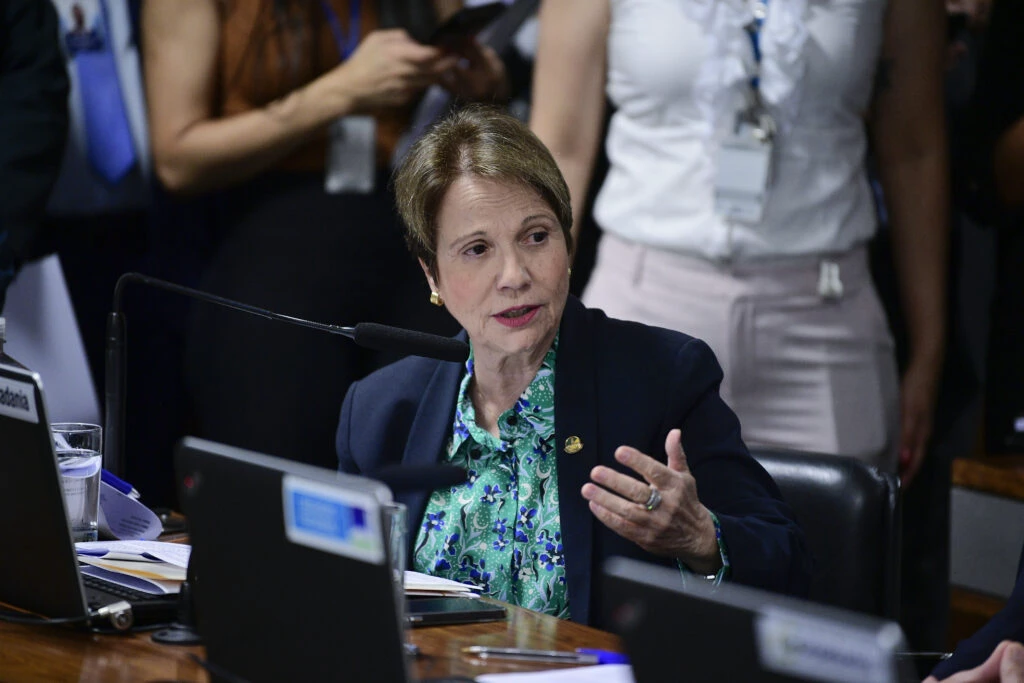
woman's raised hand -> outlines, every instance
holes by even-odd
[[[604,466],[595,467],[591,473],[592,482],[582,487],[582,496],[589,501],[590,510],[607,527],[651,553],[677,558],[693,571],[706,574],[714,573],[721,565],[714,524],[709,511],[700,502],[697,496],[696,481],[690,472],[681,443],[681,430],[673,429],[667,436],[665,446],[667,465],[629,446],[620,446],[614,454],[617,461],[639,474],[647,483]]]

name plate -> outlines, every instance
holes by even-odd
[[[39,421],[36,405],[34,388],[32,384],[0,377],[0,414],[31,423],[38,423]]]
[[[778,608],[768,608],[755,621],[755,633],[761,668],[774,672],[814,680],[841,683],[862,683],[869,680],[878,683],[897,683],[894,652],[901,639],[900,628],[893,623],[891,632],[887,629],[871,632],[827,619],[792,612]]]

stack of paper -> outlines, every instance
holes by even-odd
[[[185,580],[191,546],[184,544],[149,541],[102,541],[76,543],[76,549],[82,572],[137,590],[154,594],[179,593],[181,583]]]
[[[476,598],[481,587],[462,583],[447,579],[407,570],[404,577],[405,596],[433,596],[437,597],[456,596]]]

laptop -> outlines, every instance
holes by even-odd
[[[175,461],[181,504],[188,520],[192,545],[193,592],[196,623],[206,646],[208,668],[215,678],[233,681],[332,680],[373,681],[404,683],[409,677],[394,588],[384,542],[381,505],[391,501],[391,491],[382,483],[190,437],[178,444]]]
[[[37,373],[6,365],[0,365],[0,517],[5,523],[2,542],[3,560],[0,564],[0,602],[43,616],[101,628],[109,624],[95,613],[122,600],[130,603],[134,626],[173,622],[177,609],[177,595],[156,596],[121,587],[97,577],[85,576],[80,570],[65,509],[63,493],[45,404],[42,381]]]
[[[604,567],[605,600],[603,614],[605,625],[622,637],[632,664],[636,683],[682,679],[690,683],[729,681],[760,681],[768,683],[819,681],[830,683],[899,683],[917,680],[909,663],[896,655],[906,649],[903,634],[898,624],[861,614],[817,604],[725,582],[716,588],[699,580],[683,583],[678,570],[622,558],[611,558]]]

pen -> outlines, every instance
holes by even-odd
[[[462,647],[462,653],[478,656],[483,659],[487,658],[538,661],[546,661],[560,663],[589,664],[605,664],[628,663],[630,659],[624,654],[605,650],[582,648],[578,648],[574,651],[540,650],[479,646]]]
[[[141,494],[129,483],[121,479],[107,470],[102,468],[101,473],[101,480],[122,493],[134,499],[139,499]]]

